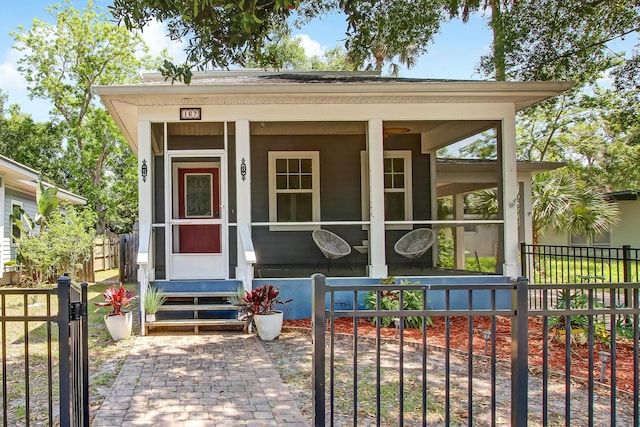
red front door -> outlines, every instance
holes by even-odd
[[[192,221],[216,219],[220,218],[219,168],[178,168],[178,203],[179,207],[178,218]],[[179,253],[220,253],[221,249],[220,234],[220,224],[190,224],[179,225]]]

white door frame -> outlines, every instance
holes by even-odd
[[[168,150],[165,157],[164,174],[165,211],[166,237],[165,246],[167,277],[171,280],[229,279],[228,204],[227,159],[225,150]],[[220,224],[220,254],[174,254],[173,248],[174,226],[180,224],[181,220],[174,217],[173,204],[178,192],[175,184],[177,177],[176,173],[178,165],[196,167],[219,167],[220,203],[220,219],[192,220],[204,224]],[[180,162],[179,158],[203,158],[203,162]],[[219,162],[209,160],[214,157],[219,158]]]

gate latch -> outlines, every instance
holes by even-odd
[[[75,321],[80,320],[83,315],[86,315],[87,311],[86,309],[86,305],[79,301],[73,301],[75,302],[70,302],[69,311],[69,320],[71,321]]]

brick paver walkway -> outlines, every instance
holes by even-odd
[[[93,427],[116,426],[152,426],[156,427],[205,426],[271,426],[308,427],[308,423],[301,414],[287,388],[283,384],[271,360],[255,336],[228,332],[193,336],[176,336],[162,335],[135,337],[136,342],[120,373],[92,423]]]

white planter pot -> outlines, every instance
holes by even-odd
[[[155,313],[153,314],[147,314],[145,315],[145,319],[147,323],[152,323],[156,321],[156,315]]]
[[[132,322],[133,318],[131,312],[127,312],[122,315],[107,315],[104,317],[107,328],[113,340],[116,341],[128,338],[131,334],[132,328]]]
[[[262,340],[267,341],[273,340],[279,336],[282,330],[283,316],[283,311],[277,311],[271,314],[254,315],[254,321],[257,329],[258,335]]]

